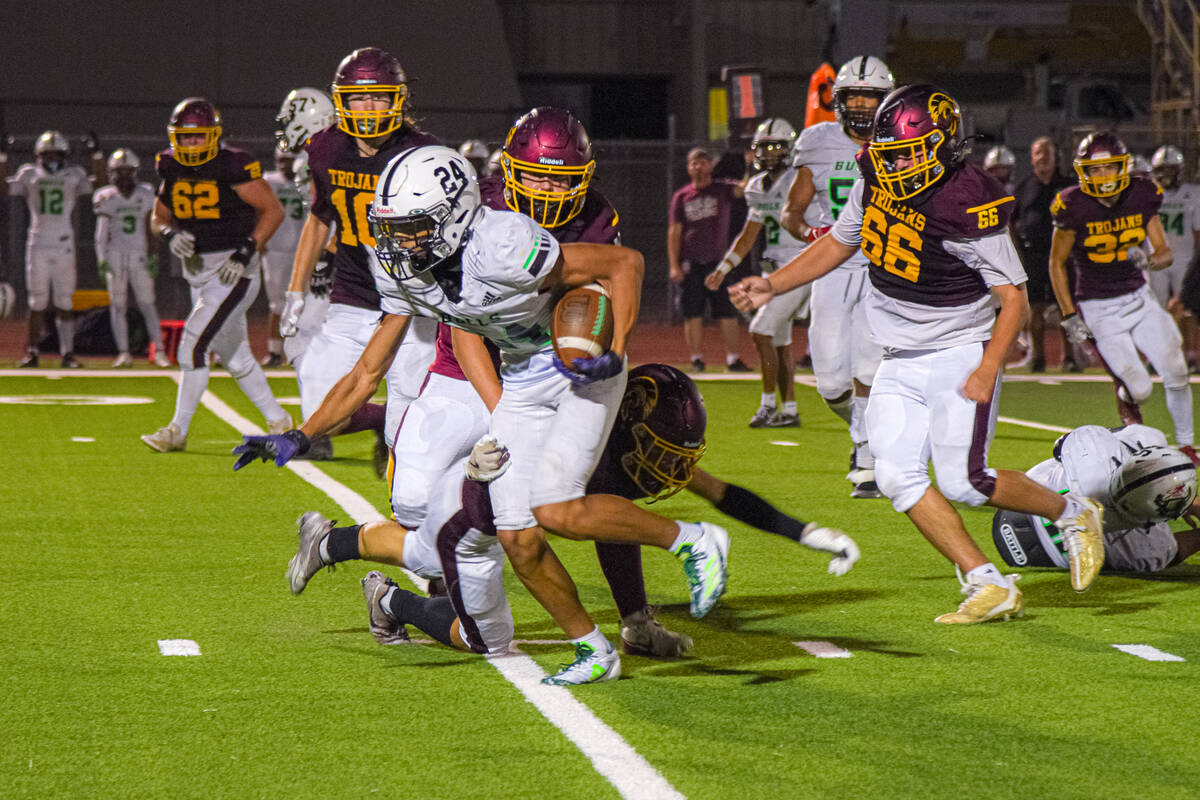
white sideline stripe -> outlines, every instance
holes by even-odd
[[[850,658],[854,655],[850,651],[825,641],[797,641],[792,643],[817,658]]]
[[[93,437],[81,436],[76,436],[71,438],[71,442],[87,443],[94,442],[97,440]]]
[[[1061,433],[1069,433],[1073,428],[1051,425],[1017,418],[998,416],[996,421],[1035,429]]]
[[[614,785],[622,797],[639,800],[658,800],[662,798],[684,798],[651,765],[618,734],[606,725],[563,687],[544,686],[539,682],[546,675],[533,660],[519,651],[513,654],[489,660],[515,687],[590,760],[597,771]],[[348,513],[359,524],[383,519],[382,515],[362,496],[327,475],[312,462],[289,462],[286,466],[300,477],[325,493]],[[211,391],[206,390],[201,403],[242,435],[261,435],[264,431],[240,415]],[[406,569],[406,574],[424,591],[426,582]]]
[[[769,441],[770,444],[779,446],[794,447],[801,445],[797,442],[780,440]]]
[[[578,701],[565,687],[543,685],[541,681],[545,674],[537,664],[513,645],[509,654],[490,657],[489,661],[501,674],[518,688],[528,701],[567,736],[593,764],[594,768],[612,784],[623,797],[651,800],[685,798],[667,780],[618,734],[606,725],[586,706]]]
[[[1113,647],[1121,651],[1149,661],[1186,662],[1185,658],[1162,651],[1152,646],[1143,644],[1114,644]]]
[[[201,652],[198,644],[194,640],[186,639],[166,639],[157,641],[160,652],[163,656],[200,656]]]

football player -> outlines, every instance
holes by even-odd
[[[320,332],[312,338],[297,369],[304,418],[314,413],[331,387],[354,366],[379,322],[380,300],[367,258],[374,241],[367,219],[367,210],[382,168],[397,154],[416,146],[439,141],[419,128],[409,112],[407,78],[397,59],[382,49],[365,46],[345,56],[336,69],[331,88],[336,124],[314,133],[305,148],[314,192],[311,211],[304,224],[296,250],[281,331],[286,338],[302,312],[310,280],[331,239],[336,249],[332,257],[333,282],[329,308]],[[386,466],[387,443],[392,441],[405,407],[417,393],[432,357],[436,322],[420,318],[403,344],[388,376],[388,399],[386,407],[366,402],[346,421],[325,435],[373,430],[377,433],[376,467]],[[333,448],[323,439],[310,457],[331,458]]]
[[[705,278],[704,287],[717,291],[727,276],[751,250],[761,231],[765,230],[765,247],[761,261],[762,275],[768,275],[781,264],[787,263],[805,247],[805,241],[795,238],[780,222],[780,215],[795,173],[788,162],[797,133],[786,119],[768,118],[758,126],[752,140],[755,173],[747,182],[744,191],[748,212],[744,225],[722,260]],[[806,284],[774,298],[757,311],[749,326],[760,360],[762,391],[760,406],[749,422],[750,427],[800,427],[794,395],[795,362],[791,347],[793,319],[808,316],[810,288]],[[776,410],[776,392],[782,401],[782,410]]]
[[[1130,175],[1131,159],[1123,142],[1111,132],[1089,134],[1078,145],[1074,165],[1080,184],[1061,191],[1050,206],[1055,226],[1050,253],[1050,274],[1068,340],[1080,343],[1091,337],[1113,378],[1122,421],[1126,424],[1142,422],[1138,405],[1150,396],[1153,384],[1138,352],[1143,353],[1162,377],[1166,405],[1174,423],[1176,444],[1195,460],[1192,395],[1181,335],[1169,313],[1157,302],[1147,283],[1146,272],[1167,269],[1174,259],[1158,214],[1164,191],[1148,179]],[[1067,263],[1077,276],[1073,291],[1068,287]],[[1143,245],[1148,241],[1152,250],[1149,254]]]
[[[267,295],[270,314],[268,326],[268,352],[261,363],[265,367],[277,367],[284,363],[283,340],[279,332],[279,324],[300,233],[307,215],[305,199],[295,181],[295,153],[277,146],[274,156],[276,170],[264,173],[263,178],[271,187],[284,210],[284,220],[271,239],[271,247],[263,256],[264,289]]]
[[[300,429],[280,436],[249,437],[238,449],[239,467],[261,456],[281,465],[308,446],[309,436],[324,433],[349,415],[375,388],[394,357],[414,314],[436,316],[461,329],[488,338],[501,350],[503,391],[492,410],[491,433],[512,449],[512,466],[489,489],[499,535],[517,574],[576,645],[576,661],[549,681],[559,683],[580,683],[606,679],[619,669],[619,655],[584,610],[568,574],[546,544],[542,529],[571,538],[651,544],[669,550],[684,562],[694,617],[706,615],[725,589],[728,534],[709,523],[684,524],[651,513],[612,495],[584,496],[585,483],[602,451],[625,385],[624,346],[637,314],[642,268],[641,254],[618,246],[559,242],[525,215],[483,208],[472,166],[456,152],[446,147],[426,146],[401,153],[383,168],[370,215],[375,240],[376,274],[385,314],[364,355]],[[612,350],[567,366],[556,360],[547,326],[559,291],[597,281],[606,282],[615,320]],[[488,403],[494,395],[491,363],[482,375],[472,362],[459,358],[465,373]]]
[[[99,270],[107,284],[111,325],[118,352],[113,367],[128,367],[132,365],[129,343],[127,312],[128,291],[131,286],[151,342],[154,346],[154,363],[161,368],[170,366],[169,358],[163,349],[162,333],[155,302],[155,282],[158,258],[154,248],[149,222],[155,203],[154,188],[149,184],[136,181],[140,160],[132,150],[121,148],[113,152],[107,163],[110,184],[96,191],[93,197],[93,207],[96,218],[95,249]]]
[[[825,402],[848,426],[852,447],[848,479],[853,483],[852,498],[876,498],[881,496],[875,481],[874,460],[869,445],[865,418],[871,384],[882,354],[882,346],[873,339],[866,320],[867,257],[857,252],[839,267],[813,282],[812,317],[809,334],[816,388]],[[856,56],[839,69],[833,87],[835,122],[822,122],[804,129],[796,144],[793,161],[796,168],[781,221],[793,235],[810,242],[827,232],[837,219],[860,172],[854,156],[870,140],[876,108],[895,83],[887,64],[872,56]],[[815,212],[818,216],[813,227],[807,223],[806,216]]]
[[[986,457],[993,433],[1004,358],[1028,316],[1024,273],[1006,227],[1012,199],[993,178],[966,160],[959,106],[947,93],[927,84],[897,87],[878,106],[871,141],[857,156],[860,174],[832,230],[769,278],[749,277],[730,290],[736,304],[743,309],[760,306],[774,294],[828,273],[861,248],[867,258],[872,289],[867,298],[867,319],[874,337],[886,345],[867,408],[867,424],[878,487],[959,572],[966,598],[955,612],[938,616],[938,623],[975,623],[1021,613],[1024,604],[1014,576],[1004,576],[981,552],[947,499],[1032,513],[1052,519],[1063,533],[1070,555],[1072,584],[1077,592],[1088,589],[1103,563],[1102,508],[1096,501],[1070,493],[1063,497],[1038,485],[1019,472],[988,468]],[[930,460],[939,486],[930,484]]]
[[[1113,430],[1088,424],[1064,435],[1054,444],[1053,457],[1034,466],[1025,474],[1045,487],[1058,492],[1073,491],[1094,497],[1104,504],[1105,567],[1114,571],[1157,572],[1182,562],[1200,549],[1200,535],[1195,517],[1200,516],[1195,465],[1182,452],[1169,447],[1162,432],[1139,424]],[[1067,558],[1056,530],[1043,517],[1000,510],[993,516],[993,540],[1004,561],[1011,566],[1067,567]],[[1172,532],[1168,522],[1185,517],[1192,518],[1192,530]]]
[[[490,154],[486,144],[482,141],[478,139],[470,139],[461,143],[458,149],[459,153],[469,160],[476,171],[477,175],[481,176],[485,175]]]
[[[1163,192],[1159,214],[1167,241],[1175,259],[1168,269],[1147,273],[1147,279],[1158,301],[1173,314],[1180,326],[1184,349],[1191,371],[1195,371],[1193,346],[1196,330],[1195,317],[1184,309],[1180,301],[1183,280],[1194,251],[1200,243],[1200,185],[1182,181],[1184,165],[1183,153],[1175,146],[1165,145],[1157,149],[1151,158],[1154,180]]]
[[[1007,147],[1003,145],[998,145],[989,149],[985,155],[983,162],[983,169],[998,181],[1004,188],[1005,192],[1011,194],[1014,188],[1013,179],[1013,172],[1016,162],[1014,153]]]
[[[406,623],[415,625],[443,643],[478,652],[504,652],[509,641],[492,639],[489,628],[505,632],[511,639],[512,625],[501,581],[502,553],[498,545],[486,494],[463,482],[462,458],[435,482],[426,524],[417,530],[392,520],[339,528],[317,512],[307,512],[300,518],[299,549],[287,568],[292,591],[299,594],[319,569],[349,560],[364,559],[408,568],[429,579],[460,575],[461,593],[451,592],[450,600],[418,597],[401,589],[388,598],[378,584],[395,585],[376,572],[364,579],[373,634],[386,645]],[[691,379],[669,365],[647,364],[631,370],[621,406],[603,454],[586,488],[589,494],[610,493],[631,499],[662,500],[685,488],[711,502],[717,510],[747,524],[833,555],[828,571],[842,576],[860,556],[854,541],[841,531],[803,522],[786,515],[749,490],[722,481],[696,466],[705,451],[706,417],[703,400]],[[626,652],[658,656],[683,656],[691,648],[691,637],[667,631],[647,614],[642,586],[642,606],[622,612],[621,638]],[[485,436],[470,451],[465,471],[473,480],[492,479],[508,451]],[[470,532],[460,525],[457,532],[446,527],[446,520],[471,519]],[[470,619],[475,621],[480,637],[463,636]],[[451,537],[460,537],[454,547],[437,547]],[[474,588],[479,584],[494,584],[488,592]],[[471,603],[471,598],[489,598],[486,602]],[[445,502],[449,482],[451,503]],[[622,604],[614,583],[614,597]]]
[[[25,198],[30,220],[25,253],[27,298],[30,314],[28,324],[27,354],[19,365],[23,367],[37,367],[39,363],[38,343],[43,334],[47,309],[52,301],[62,368],[77,368],[81,366],[72,353],[75,325],[72,299],[77,280],[77,271],[73,222],[78,200],[92,192],[92,181],[82,167],[67,163],[69,144],[61,132],[49,130],[40,135],[34,144],[35,162],[21,166],[15,175],[0,183],[0,197],[10,194]],[[0,161],[0,168],[6,172],[5,162]]]
[[[189,97],[174,107],[167,128],[170,146],[156,155],[156,170],[161,181],[151,223],[166,241],[172,254],[182,260],[184,276],[189,285],[193,304],[184,326],[176,357],[182,372],[173,419],[165,426],[140,438],[156,452],[184,451],[189,425],[209,382],[208,351],[215,352],[243,391],[264,416],[272,433],[290,429],[291,420],[272,394],[263,371],[251,353],[247,335],[246,312],[261,287],[259,254],[281,221],[284,212],[270,187],[262,178],[261,164],[247,152],[222,145],[222,118],[215,105],[202,97]]]

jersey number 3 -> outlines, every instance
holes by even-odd
[[[861,229],[862,250],[872,264],[916,284],[920,273],[920,260],[917,253],[922,250],[922,241],[919,233],[907,224],[896,220],[890,226],[887,218],[881,210],[874,206],[868,206],[864,211]]]

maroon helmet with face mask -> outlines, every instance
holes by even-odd
[[[1079,180],[1080,189],[1083,193],[1096,197],[1108,197],[1120,194],[1130,183],[1132,160],[1123,141],[1110,132],[1088,134],[1079,144],[1073,165]],[[1095,174],[1096,170],[1114,166],[1116,170],[1107,168],[1102,174]]]
[[[506,203],[512,210],[527,214],[544,227],[553,228],[563,225],[580,213],[595,166],[590,140],[581,122],[569,110],[553,107],[538,107],[519,118],[511,129],[500,157],[506,187],[505,194]],[[522,183],[522,175],[531,176],[539,185],[533,188]],[[566,187],[560,188],[550,185],[552,181]]]
[[[221,115],[214,105],[203,97],[191,97],[183,100],[174,108],[170,116],[167,131],[175,159],[181,164],[187,166],[199,166],[217,156],[222,129]],[[181,144],[180,136],[202,135],[203,139],[200,143]]]
[[[380,48],[367,47],[357,49],[345,57],[338,66],[331,87],[331,93],[339,129],[354,137],[369,138],[386,135],[400,127],[403,122],[403,108],[408,92],[405,74],[396,58]],[[384,109],[353,110],[348,107],[348,97],[365,94],[386,100],[389,105]]]
[[[905,200],[921,193],[943,179],[962,158],[962,120],[958,104],[951,96],[931,85],[911,85],[898,88],[887,95],[876,110],[873,133],[868,149],[873,167],[881,187],[896,200]]]

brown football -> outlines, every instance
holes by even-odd
[[[555,307],[551,325],[552,341],[556,355],[569,368],[573,366],[573,359],[599,356],[611,347],[614,323],[610,300],[601,285],[595,283],[570,290],[560,298]]]

